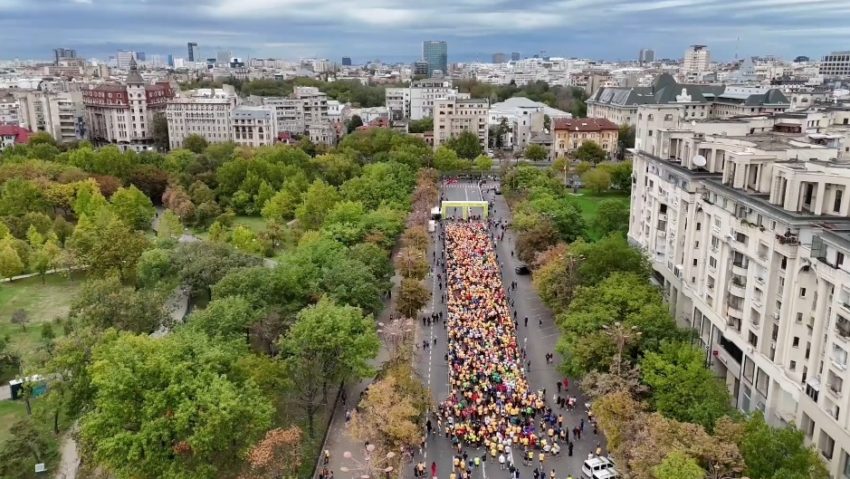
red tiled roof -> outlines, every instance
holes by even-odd
[[[606,119],[600,118],[574,118],[572,119],[558,119],[554,120],[553,130],[565,130],[585,132],[590,132],[606,130],[618,130],[619,128],[616,124]]]
[[[15,136],[15,144],[26,144],[32,134],[29,130],[15,125],[0,125],[0,137],[6,137]]]

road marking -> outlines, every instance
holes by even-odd
[[[484,479],[486,479],[486,460],[481,462],[482,466],[482,475]],[[486,450],[485,453],[486,455]]]

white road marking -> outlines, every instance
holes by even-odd
[[[482,475],[484,479],[486,479],[486,460],[481,462],[482,468]],[[486,450],[485,453],[486,455]]]

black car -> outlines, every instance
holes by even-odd
[[[522,264],[515,267],[515,273],[519,275],[526,275],[530,274],[530,270],[528,266],[524,264]]]

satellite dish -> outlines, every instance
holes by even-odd
[[[695,166],[700,167],[702,167],[706,165],[707,161],[705,157],[701,155],[695,155],[697,156],[693,157],[692,162]]]

